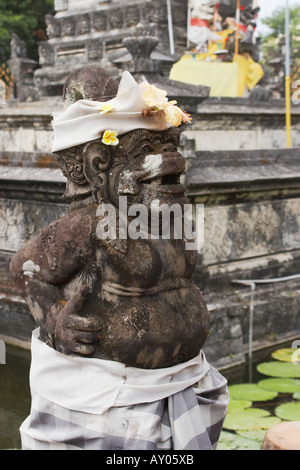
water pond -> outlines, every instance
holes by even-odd
[[[230,417],[226,419],[218,450],[256,450],[260,448],[265,433],[268,427],[280,420],[275,414],[277,406],[290,402],[300,404],[300,397],[296,399],[295,389],[286,389],[284,384],[280,384],[282,392],[274,391],[278,385],[270,382],[271,390],[265,389],[267,400],[260,397],[253,399],[253,390],[245,390],[245,396],[238,389],[237,391],[232,387],[242,384],[257,384],[267,379],[275,379],[274,370],[271,369],[272,376],[266,375],[266,371],[262,368],[263,374],[256,369],[262,363],[274,362],[282,364],[295,365],[273,358],[272,353],[276,350],[291,347],[291,343],[283,344],[258,352],[254,353],[252,361],[221,371],[227,379],[233,395],[230,400]],[[0,366],[0,449],[20,449],[21,445],[19,431],[19,427],[30,412],[30,394],[29,385],[30,351],[7,345],[6,352],[6,364]],[[299,379],[286,377],[286,381],[293,381],[292,385],[296,387],[296,391],[300,392],[300,372]],[[245,419],[236,423],[235,419],[238,415],[242,418],[245,414]],[[297,406],[291,415],[297,417]],[[300,370],[300,364],[296,364],[296,369]]]
[[[6,364],[0,364],[0,449],[20,449],[21,445],[19,433],[19,428],[21,424],[28,415],[30,410],[29,370],[30,366],[30,351],[25,350],[14,346],[6,345]]]
[[[260,450],[266,433],[269,428],[283,421],[300,421],[300,351],[297,347],[291,348],[292,342],[282,344],[254,353],[252,360],[243,365],[221,371],[227,379],[229,385],[230,399],[228,411],[217,450]],[[298,348],[300,341],[296,341]]]

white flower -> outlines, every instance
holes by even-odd
[[[119,139],[117,138],[118,134],[118,132],[113,130],[106,130],[103,135],[102,142],[106,145],[115,146],[119,144]]]

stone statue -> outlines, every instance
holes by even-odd
[[[11,270],[18,287],[24,297],[39,328],[39,344],[53,355],[56,351],[67,360],[97,360],[96,364],[114,363],[137,370],[170,371],[192,360],[199,355],[208,334],[209,325],[207,308],[202,295],[191,279],[196,263],[197,251],[186,249],[184,236],[175,238],[173,230],[169,238],[156,237],[152,239],[148,232],[152,211],[163,205],[170,206],[176,203],[178,208],[182,208],[189,203],[180,180],[185,168],[185,161],[178,151],[179,130],[165,122],[165,117],[173,113],[181,118],[174,123],[189,122],[189,117],[172,102],[168,102],[163,91],[146,83],[143,88],[144,110],[140,106],[140,85],[126,72],[118,88],[117,83],[96,65],[77,70],[67,78],[63,93],[66,110],[53,121],[55,135],[54,148],[58,162],[67,180],[65,199],[70,202],[70,210],[66,216],[51,223],[21,249],[12,259]],[[143,206],[148,211],[139,237],[130,237],[124,229],[134,220],[131,209]],[[114,209],[115,237],[106,236],[101,230],[108,220],[107,210]],[[101,127],[100,138],[98,128],[93,129],[95,123]],[[171,230],[176,222],[170,217]],[[111,126],[104,133],[108,122]],[[159,223],[158,232],[163,229]],[[130,82],[126,89],[126,80]]]
[[[21,40],[16,33],[12,33],[12,37],[10,45],[11,45],[11,58],[25,58],[27,57],[27,53],[25,41]]]

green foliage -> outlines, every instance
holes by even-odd
[[[271,390],[265,390],[259,387],[255,384],[236,384],[238,385],[233,385],[229,387],[230,398],[234,400],[262,401],[266,401],[274,399],[277,395],[277,392]]]
[[[300,421],[300,403],[298,402],[290,402],[280,405],[275,408],[275,414],[280,418],[287,421]]]
[[[293,399],[298,400],[300,400],[300,391],[296,392],[293,394]]]
[[[247,438],[227,431],[222,431],[217,449],[218,450],[260,450],[262,444],[256,440]]]
[[[296,378],[300,378],[300,364],[289,363],[285,362],[270,361],[270,362],[261,363],[257,367],[258,372],[265,375],[275,377]]]
[[[231,430],[247,431],[262,430],[266,430],[280,422],[278,418],[271,416],[269,412],[265,410],[261,409],[253,408],[244,408],[246,409],[235,410],[228,412],[224,424],[224,429]]]
[[[258,441],[262,444],[263,441],[265,437],[266,431],[267,430],[257,430],[253,431],[238,431],[238,434],[245,438]]]
[[[10,58],[10,44],[12,33],[16,33],[20,38],[26,42],[28,57],[34,59],[38,59],[37,48],[37,42],[46,38],[45,14],[53,14],[54,10],[54,0],[0,0],[0,63],[5,62]]]
[[[228,408],[228,412],[234,411],[234,410],[238,409],[250,408],[252,404],[252,402],[251,401],[243,400],[235,400],[233,399],[229,401]]]
[[[258,364],[257,370],[272,377],[258,382],[258,384],[246,383],[229,386],[230,400],[227,413],[217,449],[220,450],[260,450],[267,430],[283,421],[300,421],[300,401],[292,401],[276,406],[275,411],[272,409],[276,404],[271,402],[276,396],[279,403],[282,399],[286,400],[286,395],[290,395],[292,400],[300,400],[300,379],[288,378],[292,375],[298,377],[299,364],[292,363],[294,353],[299,350],[286,348],[274,351],[272,354],[272,358],[277,360]],[[271,413],[263,408],[271,405]],[[251,403],[253,402],[267,402],[265,403]],[[277,377],[280,373],[283,377]],[[284,394],[282,398],[280,392]]]
[[[262,388],[263,389],[277,392],[282,393],[287,393],[289,394],[299,392],[300,388],[300,380],[293,379],[287,378],[272,378],[268,379],[262,380],[258,382],[258,386]]]
[[[272,357],[275,359],[279,361],[288,362],[292,362],[292,358],[295,353],[297,352],[297,348],[284,348],[277,350],[272,353]]]
[[[264,62],[266,63],[273,58],[277,57],[282,54],[279,49],[281,44],[284,44],[285,40],[285,7],[281,7],[276,9],[273,15],[261,21],[265,24],[273,31],[262,39],[262,50],[264,54]],[[290,29],[291,49],[292,55],[297,56],[298,49],[300,46],[300,29],[299,27],[300,5],[290,7]]]

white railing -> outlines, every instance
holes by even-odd
[[[233,283],[248,286],[250,287],[251,291],[249,310],[249,359],[252,360],[253,338],[253,330],[254,308],[254,297],[257,283],[258,284],[279,283],[293,280],[300,279],[300,273],[295,275],[287,276],[279,278],[262,279],[242,280],[235,279],[231,281]]]

